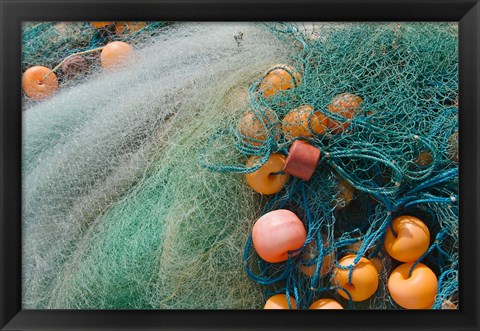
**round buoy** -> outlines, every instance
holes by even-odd
[[[35,66],[30,68],[25,71],[22,77],[22,87],[27,96],[35,100],[41,100],[46,98],[50,96],[57,90],[58,86],[58,82],[57,77],[49,68],[42,66]]]
[[[109,70],[118,68],[123,66],[130,62],[134,59],[135,53],[134,48],[130,45],[124,42],[118,41],[114,41],[106,45],[101,52],[100,57],[102,67]]]
[[[338,302],[332,299],[326,298],[322,298],[324,299],[320,299],[314,302],[310,305],[309,309],[344,309]]]
[[[303,105],[290,111],[284,118],[282,122],[282,130],[287,140],[298,137],[313,137],[313,134],[324,134],[330,120],[320,112],[313,112],[313,106],[309,105]],[[309,124],[309,115],[310,117],[310,127]]]
[[[392,227],[395,234],[392,231],[390,227],[387,230],[384,243],[385,251],[393,258],[402,262],[414,262],[426,252],[430,243],[430,233],[428,227],[419,219],[412,216],[405,215],[395,218],[392,222]]]
[[[267,195],[273,194],[279,192],[289,180],[289,175],[284,173],[279,173],[282,171],[285,164],[285,156],[278,154],[272,154],[266,163],[253,173],[246,174],[246,180],[249,186],[256,192]],[[249,168],[255,166],[261,158],[257,156],[251,156],[247,162],[246,166]]]
[[[351,283],[348,282],[350,269],[343,269],[336,267],[333,278],[333,285],[345,288],[351,296],[353,301],[363,301],[371,297],[377,290],[379,281],[377,268],[367,259],[361,256],[360,260],[353,268]],[[338,262],[340,266],[348,266],[352,265],[356,257],[357,256],[351,254],[344,257]],[[350,299],[345,291],[339,288],[336,292],[346,299]]]
[[[278,209],[265,214],[257,220],[253,227],[252,236],[253,246],[260,257],[264,260],[271,263],[276,263],[286,261],[289,256],[289,251],[294,251],[302,247],[306,239],[306,230],[301,220],[291,211],[283,209]]]
[[[266,99],[280,92],[297,87],[301,82],[301,77],[299,73],[289,66],[285,65],[279,64],[270,69],[262,81],[260,85],[260,90],[263,94]]]
[[[290,309],[290,308],[288,304],[287,298],[285,294],[276,294],[268,299],[264,307],[264,309]],[[296,302],[294,298],[290,296],[290,303],[292,307],[292,309],[296,309]]]
[[[413,262],[409,262],[401,265],[392,272],[388,280],[388,289],[392,298],[396,303],[404,308],[411,309],[430,309],[434,303],[438,288],[438,283],[437,278],[431,269],[422,263],[418,263],[413,270],[411,276],[409,277],[410,270],[413,265]]]
[[[342,116],[345,120],[340,121],[332,119],[330,119],[329,123],[329,127],[332,133],[336,134],[344,132],[348,128],[350,124],[349,120],[351,120],[357,113],[360,107],[362,100],[361,98],[353,94],[349,93],[343,93],[334,97],[332,101],[327,105],[327,110],[338,115]]]

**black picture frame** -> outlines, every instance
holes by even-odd
[[[36,1],[0,0],[1,22],[1,110],[0,114],[1,134],[1,177],[0,206],[1,210],[0,283],[0,330],[226,330],[320,330],[341,329],[364,330],[392,329],[428,330],[480,330],[479,244],[480,230],[479,222],[480,158],[479,134],[480,86],[480,4],[477,0],[386,1],[364,0],[295,1],[241,0],[226,1],[216,0],[190,0],[164,1],[154,0],[100,1],[84,0],[74,1],[42,0]],[[459,81],[460,207],[459,221],[460,241],[460,310],[445,311],[238,311],[232,310],[196,311],[120,311],[22,310],[21,305],[21,118],[21,21],[74,21],[78,20],[208,21],[459,21]]]

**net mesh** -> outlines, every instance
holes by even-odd
[[[231,308],[261,307],[261,289],[245,275],[242,260],[243,248],[253,219],[259,216],[260,208],[256,197],[244,184],[241,176],[228,177],[214,174],[200,167],[197,155],[207,136],[220,128],[247,103],[245,86],[273,61],[286,61],[289,51],[259,24],[194,24],[172,25],[146,45],[136,47],[139,62],[115,72],[105,72],[97,65],[98,72],[72,87],[61,86],[55,95],[40,102],[32,102],[24,106],[23,119],[24,144],[23,149],[23,303],[26,308],[88,309]],[[226,161],[236,157],[233,150],[226,154],[218,154],[219,159]],[[241,46],[234,38],[240,31],[244,34]]]
[[[25,22],[22,26],[22,72],[34,66],[43,66],[54,70],[61,87],[67,87],[76,86],[87,77],[91,77],[97,74],[100,60],[100,50],[94,51],[113,41],[120,41],[125,42],[135,47],[144,47],[152,43],[155,38],[162,34],[165,28],[169,27],[172,23],[168,22],[40,22]],[[23,103],[27,106],[34,102],[23,93]],[[77,53],[83,53],[75,58]]]
[[[430,267],[439,278],[439,289],[433,308],[445,308],[445,302],[456,304],[458,300],[457,270],[458,266],[458,98],[458,63],[457,28],[456,24],[405,23],[383,24],[377,23],[337,24],[271,24],[268,28],[284,42],[298,48],[288,67],[276,65],[250,85],[249,106],[245,110],[253,120],[240,116],[218,135],[230,137],[224,149],[236,148],[245,157],[228,165],[215,163],[206,150],[203,165],[211,170],[223,173],[234,172],[244,174],[255,172],[275,153],[289,155],[289,148],[294,140],[301,139],[320,149],[321,159],[311,179],[307,181],[294,178],[264,206],[263,214],[276,209],[293,210],[303,222],[307,231],[307,238],[299,254],[292,254],[285,263],[268,263],[258,256],[250,239],[247,243],[244,258],[249,276],[258,283],[265,286],[265,299],[274,294],[283,293],[295,299],[297,308],[305,309],[316,299],[326,297],[335,298],[345,307],[357,309],[391,309],[400,308],[389,295],[386,282],[392,270],[401,263],[390,258],[383,249],[385,234],[395,216],[408,215],[419,217],[428,226],[432,238],[429,249],[418,260]],[[337,294],[338,287],[332,284],[333,272],[327,272],[329,263],[338,268],[338,260],[348,253],[355,253],[356,259],[347,269],[352,270],[362,256],[378,260],[381,265],[379,288],[370,299],[360,302],[345,299]],[[277,69],[284,70],[285,81],[274,94],[262,86]],[[354,113],[340,113],[336,107],[341,101],[359,109]],[[246,157],[256,155],[260,161],[250,167],[245,165]],[[353,197],[346,200],[346,192]]]
[[[23,303],[25,308],[123,309],[216,308],[262,308],[267,298],[276,293],[290,294],[302,310],[319,298],[332,297],[347,309],[399,309],[387,291],[388,276],[399,263],[387,255],[383,248],[384,237],[394,217],[408,214],[422,219],[429,228],[432,238],[428,251],[418,260],[430,267],[439,279],[438,292],[433,308],[450,308],[458,303],[458,47],[457,24],[442,23],[364,23],[174,24],[159,22],[116,22],[99,27],[86,23],[30,23],[23,26],[22,68],[40,64],[53,69],[69,56],[81,52],[89,67],[73,78],[57,69],[61,88],[50,98],[38,102],[24,95],[23,194]],[[321,150],[321,158],[309,182],[292,177],[282,190],[273,196],[258,195],[249,188],[243,175],[258,170],[273,153],[288,155],[291,144],[300,138]],[[307,231],[307,241],[283,263],[268,263],[260,258],[252,245],[251,228],[260,215],[281,208],[292,210],[301,218]],[[348,253],[378,261],[379,269],[379,289],[367,301],[355,302],[339,297],[331,278],[340,258]],[[138,62],[110,74],[101,69],[97,48],[117,39],[134,45]],[[272,92],[262,83],[273,70],[281,70],[289,80],[281,93]],[[346,100],[358,108],[354,114],[336,111],[334,100]],[[250,155],[259,157],[253,168],[245,166]]]

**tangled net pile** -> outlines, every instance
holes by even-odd
[[[242,114],[211,137],[200,157],[203,166],[214,172],[245,174],[254,173],[274,154],[288,155],[293,140],[301,139],[320,149],[321,156],[312,178],[307,181],[292,177],[283,189],[262,203],[262,214],[279,209],[287,209],[295,212],[303,222],[307,232],[307,239],[301,248],[290,253],[287,262],[269,263],[260,258],[252,244],[252,237],[247,241],[244,256],[246,271],[252,280],[265,287],[264,299],[281,292],[295,299],[297,308],[306,309],[315,299],[329,297],[352,309],[400,309],[392,299],[387,288],[388,275],[400,263],[387,256],[383,247],[385,235],[394,218],[401,215],[412,215],[424,221],[430,231],[432,240],[428,249],[417,261],[429,266],[438,277],[438,292],[433,305],[434,310],[454,306],[458,301],[458,74],[457,26],[453,24],[423,23],[357,23],[332,25],[271,24],[268,28],[284,42],[297,48],[288,67],[277,65],[251,83],[248,96],[249,104],[243,111],[251,118],[241,123]],[[347,253],[353,253],[356,257],[351,269],[363,256],[381,262],[379,288],[368,300],[360,302],[345,299],[337,293],[338,286],[332,285],[332,269],[338,268],[338,259]],[[358,113],[350,119],[330,111],[329,103],[341,93],[351,93],[362,99]],[[303,105],[310,105],[303,130],[309,134],[294,137],[287,135],[283,128],[288,112]],[[262,90],[262,82],[269,73],[279,68],[287,72],[293,85],[272,96]],[[321,113],[337,126],[318,133],[313,122],[314,112]],[[239,158],[228,163],[216,162],[216,156],[233,149],[238,152]],[[257,156],[257,163],[246,165],[247,157]],[[325,266],[331,258],[333,267]],[[244,133],[256,131],[258,136]]]
[[[51,69],[55,69],[61,87],[70,87],[78,84],[87,77],[98,74],[98,68],[100,60],[100,48],[113,41],[121,41],[135,46],[137,45],[143,47],[149,44],[169,26],[171,22],[59,22],[55,23],[47,22],[25,22],[22,26],[22,72],[33,66],[41,65]],[[80,53],[83,60],[80,64],[74,61],[66,62],[64,61]],[[23,102],[27,106],[33,101],[24,95]]]
[[[89,50],[104,45],[110,41],[117,40],[135,44],[144,45],[151,43],[154,37],[162,34],[162,28],[169,26],[172,23],[166,22],[56,22],[58,23],[44,22],[35,23],[27,22],[22,27],[22,71],[26,70],[29,66],[41,64],[53,68],[66,57],[75,53]]]
[[[241,178],[213,174],[200,166],[197,156],[206,139],[246,106],[243,88],[273,62],[288,61],[288,49],[259,24],[186,24],[171,24],[146,44],[136,43],[137,62],[114,72],[104,72],[99,66],[95,67],[97,73],[85,77],[76,85],[59,89],[51,98],[26,104],[23,114],[23,232],[23,306],[32,309],[185,309],[257,308],[261,306],[261,288],[249,280],[242,267],[243,246],[248,237],[250,221],[259,216],[260,205]],[[232,151],[218,158],[225,162],[237,156]],[[244,36],[240,46],[234,37],[241,32]]]
[[[386,279],[396,263],[383,250],[383,237],[393,217],[407,213],[423,219],[435,239],[421,261],[431,267],[439,279],[439,291],[433,308],[441,308],[446,300],[458,303],[458,225],[457,70],[457,27],[450,24],[236,24],[148,23],[140,29],[118,33],[116,23],[97,29],[86,23],[42,23],[24,25],[22,61],[24,69],[40,64],[53,69],[71,54],[92,50],[115,39],[134,45],[137,61],[112,73],[101,69],[97,52],[83,53],[89,69],[72,78],[57,71],[60,87],[51,97],[37,102],[24,95],[23,130],[23,307],[29,309],[247,309],[263,307],[266,298],[276,293],[290,293],[302,310],[318,297],[331,297],[352,308],[398,308],[386,289]],[[342,124],[346,119],[328,111],[326,106],[338,93],[349,92],[362,97],[361,108],[343,133],[328,132],[303,139],[321,149],[321,159],[310,181],[291,178],[283,190],[271,197],[259,195],[248,188],[243,174],[255,172],[273,153],[287,154],[294,139],[284,136],[278,125],[290,110],[305,103]],[[261,260],[251,245],[252,225],[263,213],[280,208],[291,209],[304,221],[308,235],[304,246],[284,263],[268,263]],[[358,303],[340,298],[330,284],[331,270],[320,272],[324,255],[338,258],[346,251],[380,260],[383,267],[378,291],[370,300]],[[267,98],[258,91],[265,71],[278,63],[287,63],[302,75],[296,87]],[[238,122],[246,110],[260,119],[262,139],[247,137],[238,130]],[[257,155],[260,161],[255,167],[245,167],[248,156]],[[301,270],[302,265],[314,270],[308,278]],[[316,251],[315,258],[305,259],[308,251]]]

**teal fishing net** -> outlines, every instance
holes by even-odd
[[[288,209],[295,212],[304,223],[308,237],[302,247],[282,263],[268,263],[260,258],[253,247],[251,236],[246,245],[244,256],[246,271],[253,280],[265,288],[265,299],[281,292],[295,299],[297,308],[305,309],[318,298],[334,298],[344,306],[356,309],[391,309],[400,308],[392,299],[387,288],[389,273],[401,263],[390,258],[383,249],[384,236],[396,216],[411,215],[422,219],[430,230],[431,240],[429,248],[414,264],[423,263],[430,267],[438,277],[438,294],[432,307],[438,309],[458,302],[458,61],[457,25],[445,23],[363,23],[341,24],[268,24],[273,34],[298,49],[288,66],[274,66],[249,87],[249,106],[244,109],[255,118],[249,122],[254,131],[245,130],[242,114],[223,131],[211,137],[212,141],[221,140],[225,150],[235,148],[243,157],[226,164],[216,163],[206,150],[202,155],[202,164],[214,172],[246,174],[256,172],[274,152],[287,156],[293,140],[302,139],[321,150],[321,158],[311,179],[307,181],[292,177],[283,189],[267,200],[261,214],[278,209]],[[338,259],[347,253],[356,254],[355,262],[346,269],[352,270],[362,256],[381,261],[378,290],[367,301],[355,302],[337,295],[338,286],[333,285],[331,269],[339,268]],[[362,99],[358,112],[350,118],[331,111],[329,105],[336,95],[349,92]],[[290,111],[303,105],[311,105],[303,131],[309,133],[293,137],[285,133],[285,118]],[[287,72],[292,86],[272,95],[266,95],[261,82],[279,67]],[[318,134],[314,118],[319,112],[337,124]],[[255,166],[245,166],[247,158],[254,155],[260,159]],[[345,185],[349,186],[354,201],[345,201]],[[332,256],[336,258],[328,272],[321,272]],[[314,266],[311,273],[302,272],[302,266]],[[293,73],[301,73],[301,80]]]
[[[25,22],[22,27],[22,71],[33,65],[42,65],[53,68],[66,57],[72,54],[101,46],[110,41],[116,40],[123,41],[130,43],[143,44],[150,42],[151,38],[161,33],[162,28],[171,24],[168,22],[58,22],[54,23],[50,22]],[[91,24],[98,23],[97,27]]]
[[[33,66],[43,66],[50,69],[54,69],[59,81],[62,86],[74,86],[87,77],[97,73],[100,59],[100,50],[95,50],[113,41],[120,41],[125,42],[135,47],[143,47],[148,44],[166,28],[172,23],[168,22],[25,22],[22,26],[22,72]],[[81,63],[64,61],[78,53],[81,53]],[[24,95],[23,102],[28,105],[32,101]]]
[[[57,69],[60,85],[53,96],[37,102],[24,95],[23,128],[23,307],[33,309],[189,309],[262,308],[267,298],[276,293],[288,293],[302,310],[318,298],[333,297],[346,308],[399,309],[388,293],[387,282],[390,273],[399,263],[383,251],[383,238],[394,216],[409,214],[421,218],[428,227],[432,238],[428,251],[419,260],[434,270],[440,285],[433,308],[444,308],[446,300],[458,304],[458,122],[457,115],[458,65],[457,26],[449,23],[209,24],[148,22],[136,28],[117,31],[118,21],[98,29],[87,23],[28,23],[23,26],[22,68],[38,65],[54,68],[70,55],[94,49],[114,40],[127,42],[135,47],[137,62],[110,74],[101,69],[98,51],[83,54],[89,69],[72,79]],[[282,133],[282,122],[291,109],[310,104],[305,132],[315,131],[313,112],[321,112],[337,125],[323,132],[300,138],[321,149],[321,159],[309,182],[292,177],[282,190],[271,197],[252,192],[243,175],[254,172],[274,153],[287,155],[294,139]],[[257,255],[250,236],[254,222],[263,214],[279,208],[291,209],[302,219],[307,231],[306,243],[284,263],[267,263]],[[367,301],[351,302],[338,295],[331,279],[337,261],[348,252],[371,259],[377,258],[381,266],[378,291]],[[284,68],[293,78],[292,88],[267,98],[261,91],[262,81],[271,68]],[[332,98],[347,91],[363,99],[357,114],[349,119],[328,110]],[[255,167],[244,166],[251,155],[260,157]],[[238,124],[245,113],[252,115],[243,127]]]

